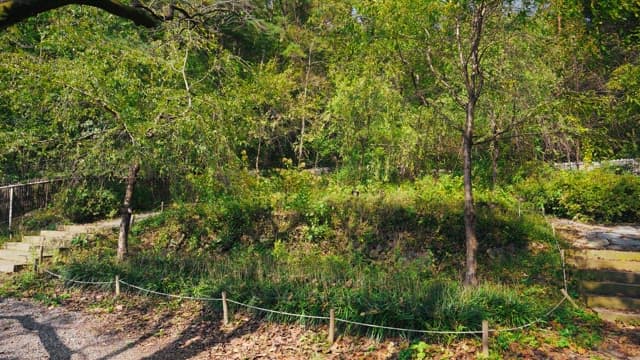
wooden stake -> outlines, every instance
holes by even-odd
[[[42,245],[40,245],[39,250],[39,263],[41,264],[43,263],[44,255],[44,246]]]
[[[579,308],[579,307],[575,301],[571,298],[565,289],[562,289],[560,290],[563,295],[575,308]]]
[[[488,321],[483,319],[482,324],[482,353],[484,357],[488,357],[489,355],[489,330]]]
[[[518,217],[521,217],[521,203],[522,202],[518,201]]]
[[[224,325],[228,325],[229,321],[228,316],[228,307],[227,303],[226,292],[222,292],[222,296],[223,314],[223,323]]]
[[[164,208],[164,201],[162,201],[161,204],[160,212],[163,212]]]
[[[335,313],[334,309],[330,309],[330,318],[329,327],[328,342],[333,345],[335,338]]]
[[[38,258],[34,259],[33,268],[33,272],[36,273],[38,272],[39,268],[38,263],[38,259],[36,259]]]
[[[120,286],[119,275],[116,275],[115,278],[115,292],[117,298],[120,294]]]

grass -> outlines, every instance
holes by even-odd
[[[403,328],[435,330],[478,330],[484,318],[497,327],[514,327],[537,319],[559,298],[550,288],[540,284],[502,284],[488,280],[475,289],[464,289],[458,281],[438,272],[434,259],[425,258],[407,259],[380,262],[367,260],[360,257],[323,253],[318,247],[309,245],[296,249],[290,249],[278,244],[272,249],[256,247],[238,248],[227,254],[208,257],[193,257],[171,256],[153,251],[143,252],[123,264],[107,261],[100,255],[86,251],[71,262],[55,269],[68,279],[108,281],[118,274],[126,281],[154,291],[190,296],[218,298],[224,290],[229,298],[252,305],[286,312],[327,316],[330,308],[336,309],[336,316],[348,320]],[[380,337],[386,335],[382,331],[348,327],[344,330]],[[275,321],[292,321],[296,319],[268,314],[256,314]]]
[[[327,316],[331,308],[336,309],[336,316],[347,320],[402,328],[432,330],[479,330],[483,319],[489,320],[492,328],[516,327],[536,320],[560,299],[562,272],[555,239],[544,218],[536,212],[526,211],[509,190],[476,190],[479,239],[479,272],[483,283],[475,289],[460,286],[464,255],[461,183],[456,177],[425,178],[409,184],[358,184],[358,193],[329,179],[320,180],[309,175],[283,171],[271,179],[246,178],[244,185],[230,193],[220,193],[197,204],[176,204],[160,215],[136,223],[131,241],[131,257],[124,263],[115,262],[115,236],[103,236],[91,239],[76,248],[67,262],[55,264],[53,270],[66,278],[91,281],[108,281],[119,275],[123,280],[151,290],[180,295],[218,298],[223,290],[230,299],[283,312]],[[561,347],[567,340],[570,345],[591,347],[598,342],[598,336],[589,336],[586,331],[596,333],[598,320],[563,304],[552,316],[535,325],[558,328],[557,336],[550,337]],[[516,338],[500,335],[494,347],[497,352],[511,340],[532,346],[545,341],[537,337],[531,338],[524,332]],[[379,337],[390,335],[412,335],[346,326],[339,330]],[[272,321],[298,321],[290,317],[255,313]],[[441,336],[434,338],[446,342],[456,337]],[[245,310],[230,305],[232,311]]]

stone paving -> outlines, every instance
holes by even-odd
[[[561,233],[565,239],[571,242],[573,247],[581,249],[596,249],[626,251],[640,251],[640,225],[619,225],[613,226],[591,225],[569,220],[561,219],[554,219],[552,222],[557,231]]]

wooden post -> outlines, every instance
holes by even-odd
[[[482,353],[484,357],[488,357],[489,355],[489,330],[488,321],[483,319],[482,324]]]
[[[223,323],[224,325],[228,325],[229,321],[228,316],[228,307],[227,303],[226,292],[222,292],[222,296],[223,314]]]
[[[41,264],[43,263],[44,253],[44,246],[41,244],[39,248],[39,263]]]
[[[581,308],[577,305],[577,304],[570,296],[567,291],[564,288],[560,290],[564,297],[577,309]]]
[[[133,211],[130,218],[129,228],[131,229],[133,227],[135,219],[135,214],[134,216]]]
[[[117,298],[120,294],[120,286],[119,275],[116,275],[115,278],[115,294]]]
[[[334,309],[330,309],[330,318],[329,327],[328,342],[333,345],[335,338],[335,313]]]
[[[38,263],[38,259],[36,258],[34,258],[33,268],[33,272],[36,273],[38,272],[39,268]]]
[[[161,207],[160,212],[163,212],[164,208],[164,201],[161,202]]]

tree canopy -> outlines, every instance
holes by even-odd
[[[353,186],[373,181],[398,182],[444,173],[462,174],[471,184],[507,183],[529,172],[533,163],[592,160],[639,156],[640,133],[636,130],[640,105],[639,65],[640,7],[635,1],[607,2],[559,1],[321,1],[307,0],[166,2],[66,1],[0,0],[0,181],[7,182],[40,176],[87,175],[122,178],[134,161],[141,164],[140,175],[169,178],[177,194],[194,200],[225,188],[231,175],[251,169],[262,173],[283,167],[328,167]]]

